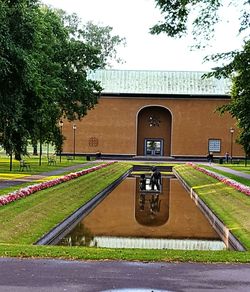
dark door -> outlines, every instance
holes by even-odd
[[[153,156],[163,156],[163,140],[161,139],[145,139],[144,146],[144,155]]]

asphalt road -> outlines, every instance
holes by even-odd
[[[93,291],[127,291],[153,292],[164,291],[250,291],[250,264],[213,264],[179,263],[148,263],[117,261],[74,261],[54,260],[32,259],[22,259],[0,258],[0,291],[9,292],[21,292],[68,291],[82,291],[86,292]]]

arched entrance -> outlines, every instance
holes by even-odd
[[[138,114],[137,133],[137,155],[142,156],[171,156],[171,129],[172,117],[170,111],[163,107],[157,106],[149,106],[140,110]]]

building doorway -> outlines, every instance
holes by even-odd
[[[172,118],[171,114],[169,110],[163,107],[159,106],[148,106],[141,109],[138,114],[137,131],[137,155],[142,156],[171,156],[171,138]]]
[[[144,149],[144,155],[147,156],[163,156],[163,140],[161,139],[150,139],[146,138],[145,140]]]

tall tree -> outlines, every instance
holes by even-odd
[[[205,40],[213,39],[217,23],[224,21],[231,20],[232,15],[227,13],[228,8],[232,7],[240,13],[234,15],[238,18],[238,29],[240,33],[249,31],[250,26],[249,1],[243,0],[155,0],[157,6],[160,10],[163,17],[163,20],[153,26],[149,31],[153,34],[165,33],[169,36],[174,37],[183,37],[191,28],[193,36],[197,42],[198,46],[205,46],[206,44]]]
[[[233,60],[223,67],[218,69],[214,72],[207,74],[208,77],[213,76],[220,78],[222,76],[231,77],[232,81],[231,96],[231,102],[219,108],[220,113],[228,112],[235,118],[236,118],[240,131],[238,139],[238,142],[242,145],[247,156],[250,156],[250,90],[250,86],[249,82],[250,78],[250,41],[247,41],[243,47],[242,51],[225,54],[221,54],[213,57],[216,61],[219,58],[231,58],[233,54]]]
[[[99,49],[100,52],[99,57],[101,61],[102,59],[103,66],[110,65],[110,60],[115,61],[119,63],[123,61],[118,57],[116,48],[119,46],[126,46],[126,40],[117,35],[112,35],[113,28],[110,26],[99,26],[90,21],[85,24],[79,31],[82,38],[86,42],[92,46]]]
[[[0,32],[0,122],[1,143],[11,156],[13,152],[16,158],[20,159],[22,154],[26,154],[26,147],[29,139],[34,145],[38,142],[53,142],[60,150],[63,139],[60,132],[59,121],[62,116],[70,120],[81,119],[97,102],[102,89],[99,83],[88,79],[88,71],[107,66],[107,59],[112,53],[120,42],[120,37],[111,37],[111,29],[104,31],[103,46],[96,45],[96,42],[91,42],[91,38],[83,38],[83,28],[79,26],[80,22],[76,16],[68,16],[64,13],[39,4],[37,0],[23,0],[9,1],[0,1],[0,19],[1,23]],[[109,44],[109,52],[105,51],[105,43]]]
[[[25,152],[27,143],[26,139],[28,132],[25,126],[23,113],[24,109],[24,101],[25,95],[32,82],[32,59],[29,53],[32,51],[35,34],[35,27],[34,22],[35,16],[35,12],[38,7],[36,1],[30,1],[21,0],[17,1],[0,1],[0,20],[1,24],[0,33],[0,63],[1,67],[0,74],[0,129],[3,138],[1,142],[9,155],[15,154],[16,158],[20,158],[20,154]]]
[[[250,1],[242,0],[189,0],[155,0],[157,6],[161,10],[164,20],[151,28],[151,33],[156,34],[165,33],[169,36],[174,37],[181,37],[187,33],[189,25],[191,24],[194,39],[197,40],[196,47],[199,48],[206,45],[208,41],[213,38],[215,32],[216,24],[227,16],[220,11],[228,5],[234,6],[239,12],[239,34],[244,34],[245,38],[242,50],[217,54],[213,56],[208,56],[206,60],[212,60],[216,61],[221,60],[227,61],[225,65],[214,69],[214,71],[206,75],[206,77],[214,76],[218,78],[224,77],[231,78],[232,82],[231,94],[232,98],[230,103],[218,109],[221,113],[228,112],[236,119],[240,130],[238,141],[244,148],[246,155],[250,156],[250,88],[249,84],[250,72],[250,40],[249,36],[250,22]]]

